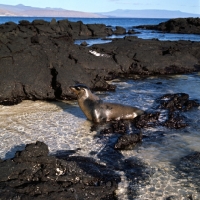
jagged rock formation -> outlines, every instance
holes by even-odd
[[[137,26],[137,28],[140,28],[154,30],[158,30],[167,33],[175,33],[192,34],[200,34],[200,18],[179,18],[175,19],[171,19],[165,22],[163,22],[157,25],[147,25]]]
[[[6,105],[11,105],[20,102],[25,99],[29,99],[34,100],[38,99],[43,100],[68,99],[73,98],[69,90],[69,86],[77,82],[81,82],[93,89],[102,89],[106,90],[115,88],[109,86],[106,81],[121,76],[126,76],[128,77],[136,75],[142,76],[160,74],[172,74],[193,72],[200,70],[200,53],[199,48],[200,46],[198,42],[183,41],[171,42],[167,41],[163,42],[156,40],[144,40],[129,36],[122,39],[115,39],[110,43],[98,45],[94,45],[91,47],[79,46],[74,44],[74,39],[80,39],[104,37],[113,34],[124,34],[125,30],[121,27],[117,27],[115,31],[108,27],[102,24],[90,24],[86,25],[81,22],[70,22],[66,20],[48,22],[41,20],[36,20],[31,23],[27,21],[22,21],[18,24],[10,22],[0,25],[0,103]]]

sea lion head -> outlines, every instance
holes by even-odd
[[[72,92],[73,93],[79,98],[86,96],[85,97],[87,98],[89,94],[90,90],[88,87],[83,84],[77,84],[74,86],[70,86],[70,89]]]

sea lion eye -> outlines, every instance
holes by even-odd
[[[81,88],[80,87],[76,87],[76,90],[80,90]]]

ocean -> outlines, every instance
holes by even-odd
[[[196,163],[196,168],[186,171],[187,166],[181,168],[181,162],[182,158],[195,152],[200,152],[200,107],[181,113],[190,125],[182,129],[172,129],[161,126],[145,128],[141,130],[145,137],[140,145],[131,150],[116,152],[116,161],[114,156],[108,166],[113,165],[112,169],[121,176],[122,181],[118,184],[118,199],[124,200],[139,199],[137,200],[152,199],[191,199],[196,200],[200,199],[200,175],[195,172],[199,170],[199,163]],[[106,164],[109,160],[109,155],[106,155],[106,149],[109,145],[112,135],[108,135],[97,137],[100,133],[98,131],[91,131],[92,122],[88,121],[78,106],[76,101],[52,102],[36,101],[23,101],[22,103],[10,107],[0,105],[0,158],[5,159],[12,158],[17,150],[24,150],[25,144],[40,141],[45,142],[48,146],[51,154],[55,154],[59,150],[72,150],[81,149],[73,156],[82,156],[91,157],[99,162]],[[116,92],[96,92],[96,94],[105,101],[114,102],[137,106],[146,111],[153,109],[155,111],[156,103],[156,99],[167,93],[185,93],[189,94],[191,99],[195,99],[200,103],[200,73],[191,73],[193,74],[162,76],[151,76],[141,80],[123,79],[117,79],[110,82],[117,86]],[[71,21],[82,21],[87,24],[92,23],[102,23],[112,27],[121,26],[127,29],[132,29],[133,26],[148,24],[157,24],[168,19],[132,19],[112,18],[99,19],[67,18]],[[142,160],[146,165],[148,170],[153,173],[146,174],[149,176],[147,181],[136,182],[134,179],[134,171],[124,169],[116,170],[117,162],[122,163],[127,159],[133,158]],[[183,40],[200,41],[200,35],[186,34],[166,34],[153,31],[141,30],[137,36],[144,39],[157,38],[160,40],[173,40],[171,41]],[[4,23],[10,21],[17,23],[22,19],[32,21],[40,18],[0,17],[0,23]],[[106,42],[102,40],[92,40],[90,45],[100,42]],[[133,191],[137,191],[137,197],[130,196]],[[163,112],[160,119],[161,122],[165,114]],[[52,18],[43,18],[47,21],[51,21]],[[121,159],[118,160],[117,154],[121,154]],[[107,159],[101,157],[102,152]],[[57,21],[64,18],[56,18]]]

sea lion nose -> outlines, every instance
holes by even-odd
[[[74,93],[76,90],[74,86],[69,86],[70,91]]]

